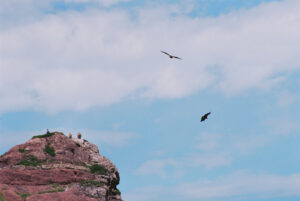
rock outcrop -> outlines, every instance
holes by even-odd
[[[0,157],[0,201],[89,201],[122,201],[120,192],[117,188],[120,179],[118,171],[114,164],[109,160],[100,154],[97,146],[83,139],[74,138],[70,138],[59,132],[47,132],[45,135],[35,136],[24,144],[15,146],[6,153]]]

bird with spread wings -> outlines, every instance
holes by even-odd
[[[178,59],[182,59],[176,56],[172,55],[171,55],[168,53],[164,51],[160,51],[163,53],[169,56],[170,59],[174,58]]]
[[[201,122],[206,120],[208,117],[209,114],[210,116],[211,112],[209,112],[207,113],[201,117]]]

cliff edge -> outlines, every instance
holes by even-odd
[[[118,170],[111,161],[100,154],[97,146],[85,140],[81,139],[68,137],[60,132],[47,132],[46,134],[35,136],[24,144],[17,145],[4,154],[0,158],[0,201],[94,201],[122,201],[120,192],[117,188],[120,179]]]

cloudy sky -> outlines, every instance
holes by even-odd
[[[119,188],[125,201],[269,201],[295,201],[300,199],[300,116],[299,112],[300,96],[300,0],[292,0],[42,0],[0,0],[0,155],[16,144],[23,143],[33,135],[42,134],[48,129],[74,133],[81,132],[84,138],[98,145],[101,153],[111,159],[120,171],[121,181]],[[180,56],[184,60],[170,60],[161,50]],[[210,111],[209,119],[203,123],[198,122],[202,115]]]

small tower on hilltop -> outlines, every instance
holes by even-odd
[[[80,132],[77,134],[77,138],[80,139],[81,139],[82,135]]]
[[[68,136],[71,140],[72,137],[72,133],[69,133]]]

